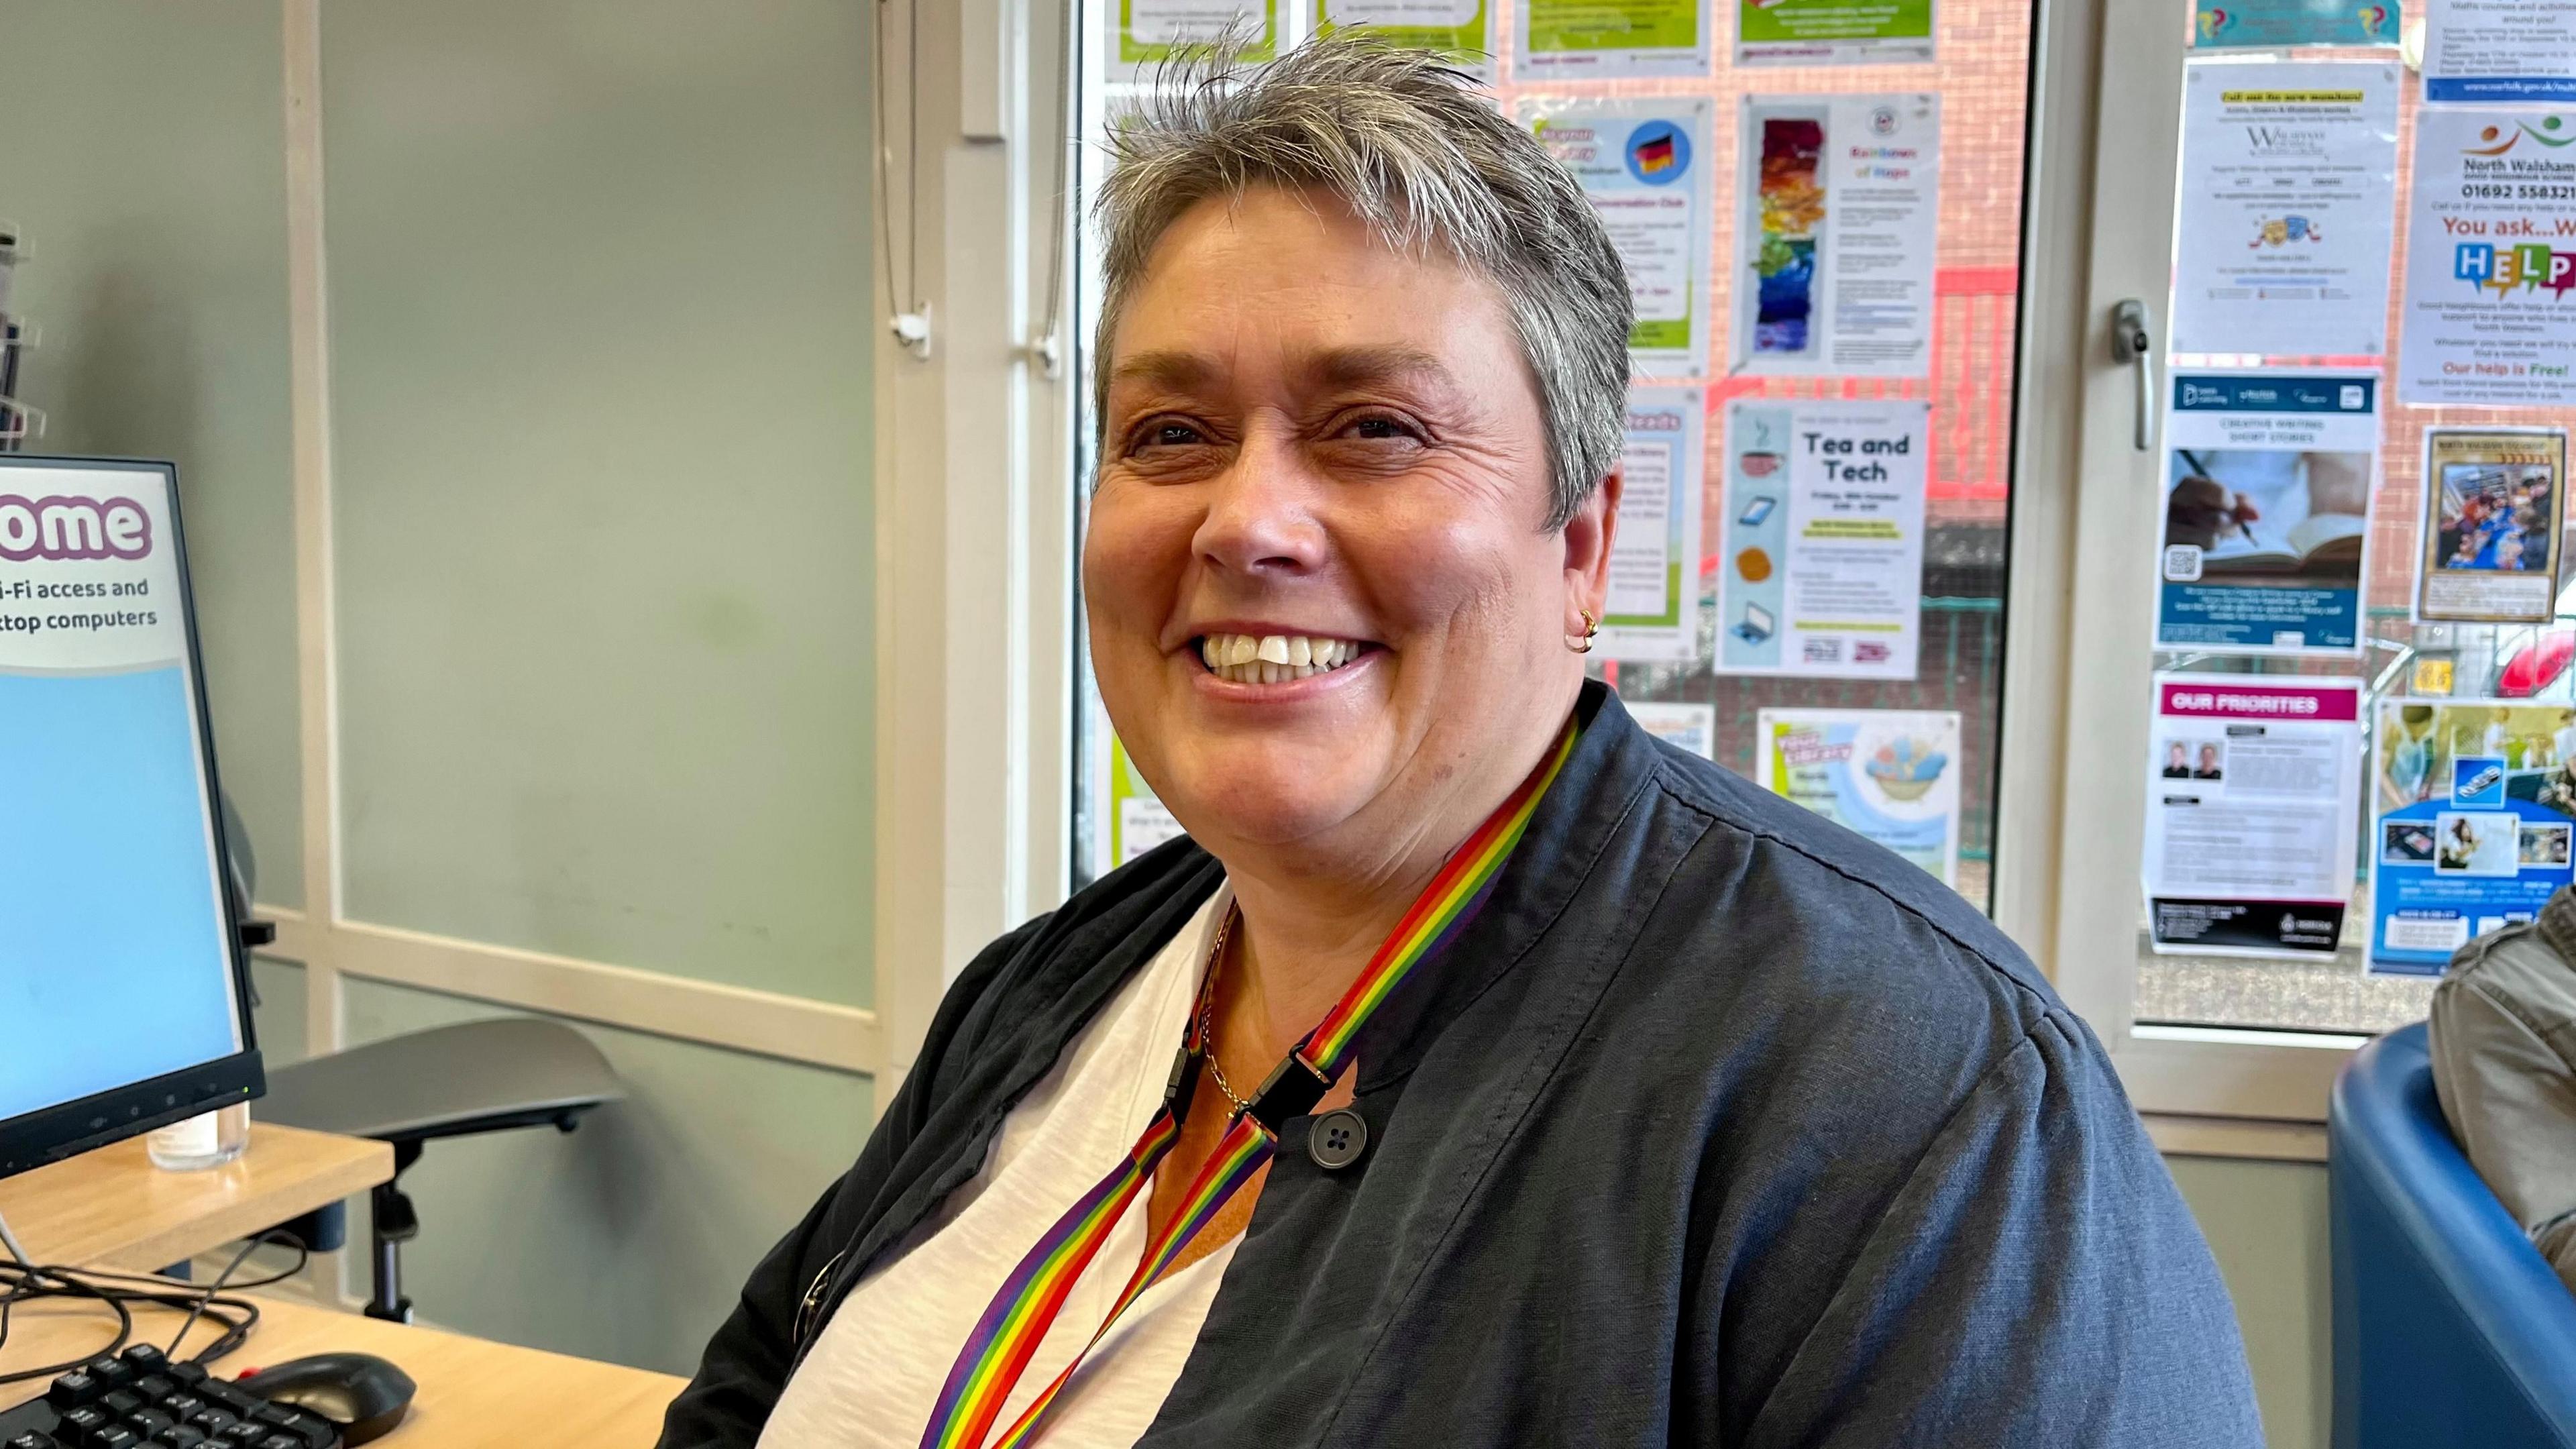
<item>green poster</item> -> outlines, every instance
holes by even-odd
[[[1246,41],[1238,55],[1245,62],[1264,63],[1277,58],[1277,0],[1120,0],[1116,66],[1129,74],[1185,56],[1230,32]]]
[[[1314,0],[1313,21],[1318,32],[1346,26],[1367,28],[1392,45],[1431,50],[1482,74],[1491,68],[1493,45],[1489,0]]]
[[[1527,78],[1571,77],[1584,78],[1693,77],[1710,73],[1707,0],[1524,0],[1520,8],[1522,31],[1516,64]]]
[[[1827,65],[1928,61],[1934,58],[1933,0],[1737,0],[1736,65]]]

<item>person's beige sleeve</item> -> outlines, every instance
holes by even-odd
[[[2473,1165],[2532,1238],[2572,1293],[2576,1291],[2576,1073],[2558,1048],[2476,970],[2446,978],[2436,992],[2431,1013],[2432,1058],[2440,1103]]]

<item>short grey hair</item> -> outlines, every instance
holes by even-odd
[[[1145,103],[1110,128],[1113,167],[1095,208],[1104,239],[1105,288],[1095,347],[1094,413],[1104,428],[1109,346],[1159,237],[1200,201],[1265,185],[1332,194],[1390,246],[1407,251],[1442,250],[1489,279],[1502,294],[1541,400],[1550,467],[1549,529],[1561,529],[1618,461],[1623,443],[1633,303],[1622,263],[1605,227],[1568,171],[1527,130],[1503,117],[1467,76],[1430,52],[1392,47],[1362,31],[1342,30],[1310,39],[1268,66],[1245,73],[1224,44],[1166,68]]]

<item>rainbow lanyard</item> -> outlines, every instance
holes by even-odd
[[[1414,967],[1446,946],[1478,911],[1545,793],[1570,757],[1580,729],[1571,720],[1541,764],[1447,861],[1336,1005],[1272,1073],[1247,1108],[1238,1112],[1176,1212],[1154,1239],[1084,1350],[987,1446],[986,1435],[1081,1275],[1179,1136],[1205,1050],[1194,1011],[1166,1090],[1163,1106],[1122,1162],[1062,1215],[1006,1278],[958,1354],[921,1439],[922,1449],[1009,1449],[1032,1442],[1062,1387],[1126,1309],[1163,1274],[1222,1208],[1275,1154],[1277,1125],[1312,1108],[1336,1080],[1360,1029]],[[1202,997],[1213,988],[1213,968],[1201,986]]]

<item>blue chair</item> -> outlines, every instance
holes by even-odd
[[[2485,1184],[2452,1137],[2436,1096],[2424,1023],[2390,1033],[2357,1052],[2333,1088],[2329,1113],[2334,1411],[2334,1449],[2576,1449],[2576,1300]]]

